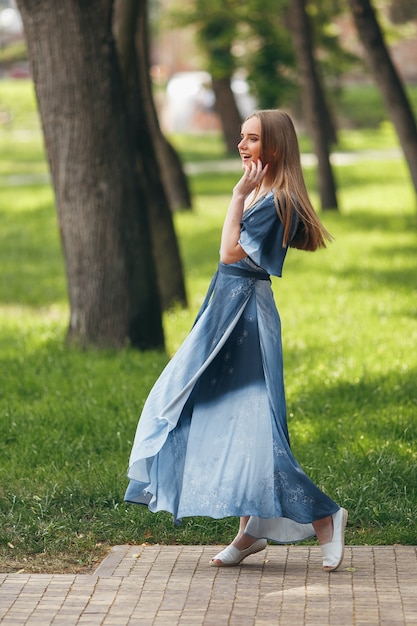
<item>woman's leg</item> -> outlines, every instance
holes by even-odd
[[[322,549],[323,553],[323,569],[327,571],[332,571],[338,568],[343,560],[344,550],[344,534],[347,518],[347,512],[341,508],[335,514],[313,522],[313,526]],[[209,562],[214,566],[237,565],[250,554],[253,554],[265,548],[267,543],[265,539],[255,539],[250,535],[245,532],[249,517],[245,516],[240,518],[239,529],[238,533],[232,543]]]
[[[318,540],[321,545],[331,542],[333,537],[333,519],[331,515],[327,517],[316,521],[312,524],[316,534]]]
[[[254,544],[255,539],[249,535],[245,534],[246,526],[249,520],[249,516],[245,516],[240,518],[239,526],[239,530],[237,535],[232,543],[237,549],[242,550],[248,548],[253,542]]]
[[[238,533],[232,543],[211,560],[210,564],[216,566],[238,565],[244,558],[250,554],[253,554],[264,549],[267,543],[265,539],[256,539],[245,533],[246,526],[249,520],[249,516],[240,517],[239,529]]]
[[[339,567],[343,560],[344,552],[344,536],[348,515],[346,509],[340,508],[335,514],[312,523],[323,552],[323,569],[330,572],[335,570]]]
[[[327,517],[313,522],[313,526],[317,536],[318,540],[321,545],[331,542],[333,538],[333,519],[332,515]],[[240,517],[239,529],[238,533],[232,543],[237,549],[242,550],[248,548],[256,540],[245,532],[246,526],[249,520],[249,516]]]
[[[327,517],[313,522],[313,526],[317,536],[318,540],[321,545],[331,542],[333,538],[333,519],[332,515]],[[249,516],[240,517],[239,529],[238,533],[232,543],[237,549],[242,550],[248,548],[256,540],[245,532],[246,526],[249,520]]]

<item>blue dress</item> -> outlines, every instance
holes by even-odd
[[[234,516],[250,516],[246,532],[256,537],[265,537],[281,543],[299,541],[314,535],[313,522],[336,512],[340,507],[314,485],[298,464],[291,452],[287,427],[283,372],[280,320],[273,296],[269,275],[281,276],[287,250],[282,246],[283,226],[277,215],[273,195],[269,193],[244,213],[241,224],[240,244],[248,256],[239,262],[228,265],[220,263],[211,283],[206,299],[188,336],[162,373],[149,394],[140,418],[131,454],[128,472],[129,484],[124,499],[129,502],[147,504],[152,512],[163,510],[172,513],[176,522],[187,516],[208,516],[215,518]]]

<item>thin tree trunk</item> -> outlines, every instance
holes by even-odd
[[[152,264],[146,208],[138,212],[138,204],[146,202],[136,183],[133,151],[129,141],[125,106],[110,25],[110,2],[91,0],[85,6],[74,0],[19,0],[18,5],[23,18],[46,147],[54,188],[66,267],[71,314],[68,336],[76,344],[119,348],[129,342],[139,348],[162,348],[163,344],[161,313]]]
[[[415,191],[417,194],[417,130],[416,121],[404,87],[392,61],[374,10],[369,0],[348,0],[358,33],[365,51],[372,73],[381,92],[390,118],[395,128],[408,165]]]
[[[318,183],[322,209],[337,209],[338,205],[336,193],[336,186],[330,161],[330,154],[328,137],[329,119],[329,111],[315,63],[310,23],[305,8],[305,0],[292,0],[289,4],[289,23],[293,36],[302,89],[302,98],[305,121],[314,145],[314,150],[318,160]]]
[[[183,164],[177,151],[160,130],[159,132],[156,147],[158,159],[161,167],[161,171],[167,191],[170,204],[172,210],[188,210],[192,209],[192,198],[188,180],[183,168]],[[157,119],[157,114],[155,110],[155,115]],[[159,129],[159,121],[157,121]]]
[[[220,119],[228,153],[235,154],[237,150],[237,145],[240,139],[240,135],[242,119],[238,109],[234,95],[231,86],[231,77],[225,77],[223,78],[212,78],[213,89],[216,99],[215,107]]]
[[[147,65],[138,57],[135,43],[138,21],[146,18],[146,11],[142,18],[142,13],[146,8],[146,0],[125,0],[119,5],[116,27],[116,38],[130,116],[130,133],[135,146],[137,174],[145,190],[151,231],[151,241],[161,303],[164,310],[176,303],[186,304],[185,286],[181,260],[170,207],[165,188],[162,183],[160,167],[156,153],[154,137],[146,114],[145,100],[142,96],[144,82],[149,79]],[[139,75],[143,72],[147,73],[145,77]]]
[[[153,139],[164,185],[168,196],[170,206],[173,210],[180,209],[192,209],[192,201],[187,178],[184,172],[180,157],[172,145],[161,131],[152,91],[150,76],[148,6],[149,2],[145,1],[139,13],[139,17],[136,37],[138,61],[140,66],[139,73],[139,79],[141,83],[141,95],[146,117]],[[136,0],[128,0],[131,2]]]

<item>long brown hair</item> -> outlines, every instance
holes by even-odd
[[[320,221],[310,201],[306,187],[302,171],[298,141],[293,122],[288,114],[280,110],[260,110],[254,112],[248,119],[255,116],[259,119],[261,127],[261,159],[264,164],[268,163],[268,169],[262,187],[273,191],[278,215],[284,226],[283,247],[288,246],[313,251],[319,248],[324,248],[333,238]],[[297,230],[292,237],[291,233],[295,211],[299,217]]]

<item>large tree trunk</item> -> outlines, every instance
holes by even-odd
[[[322,209],[337,209],[338,205],[336,193],[336,186],[330,162],[330,155],[328,133],[330,115],[314,59],[313,46],[310,23],[305,8],[306,0],[292,0],[289,4],[289,23],[293,36],[302,89],[302,98],[305,121],[314,146],[314,150],[318,160],[318,183]]]
[[[376,17],[375,12],[369,0],[349,0],[349,2],[357,30],[367,56],[372,73],[381,91],[390,118],[395,128],[409,168],[414,188],[417,194],[417,128],[415,119],[402,82],[394,66],[384,40],[382,32]]]
[[[130,118],[130,133],[135,146],[137,174],[146,193],[149,219],[151,231],[151,241],[162,307],[166,309],[176,303],[186,304],[186,297],[181,260],[173,223],[173,219],[165,187],[161,182],[160,166],[156,154],[154,139],[146,112],[145,101],[143,97],[143,84],[149,80],[148,67],[136,53],[135,37],[139,20],[146,19],[146,0],[123,0],[119,7],[115,28],[118,49]]]
[[[23,18],[46,147],[56,198],[58,216],[66,267],[71,315],[68,335],[69,339],[83,346],[90,345],[119,348],[129,342],[139,348],[159,348],[163,346],[161,314],[153,267],[145,196],[141,194],[136,181],[133,152],[129,139],[126,112],[114,44],[111,34],[110,1],[106,6],[103,0],[90,0],[84,3],[74,0],[19,0],[18,5]]]
[[[212,81],[213,89],[215,95],[216,101],[215,107],[220,119],[227,150],[228,153],[235,154],[237,150],[237,145],[240,139],[241,125],[242,121],[231,86],[231,77],[215,78],[213,77]]]

